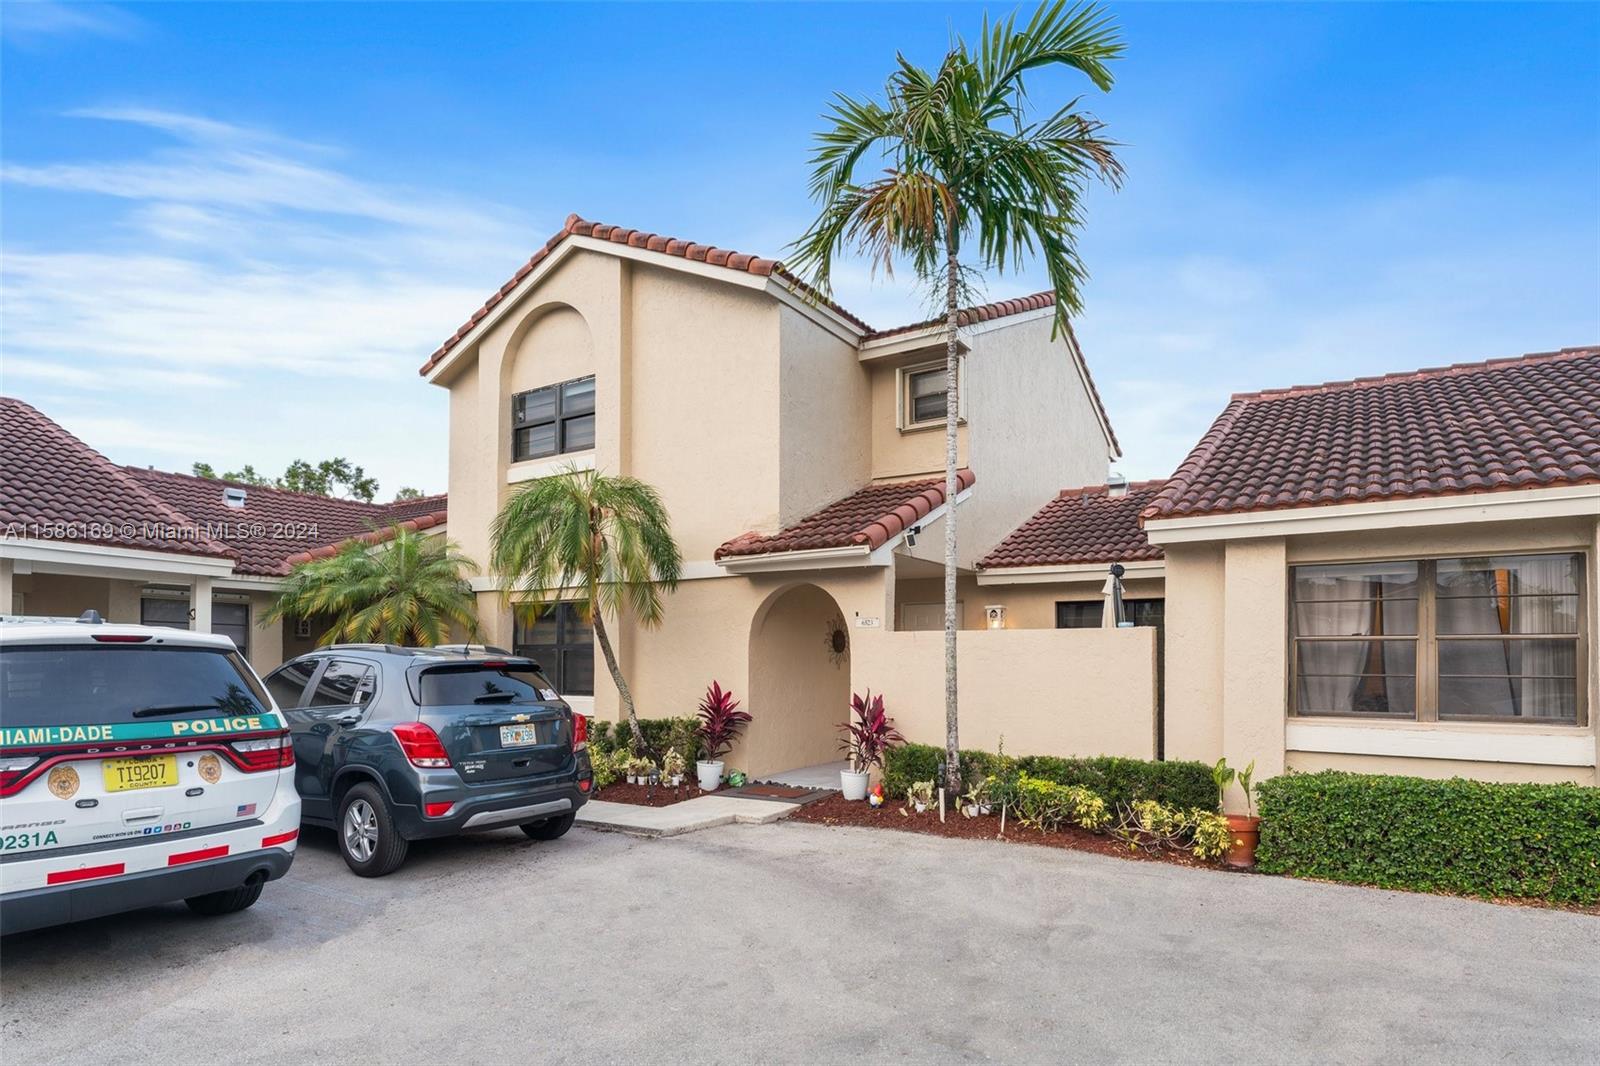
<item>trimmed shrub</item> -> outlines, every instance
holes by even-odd
[[[1262,871],[1401,889],[1450,892],[1489,897],[1525,897],[1586,904],[1600,902],[1600,788],[1563,784],[1494,784],[1457,778],[1446,780],[1327,771],[1311,774],[1291,774],[1261,782],[1256,793],[1262,822],[1257,862]]]
[[[698,756],[697,722],[692,716],[655,719],[640,719],[640,726],[647,745],[659,760],[667,751],[675,748],[692,768]],[[603,752],[626,751],[631,747],[631,731],[626,721],[616,722],[601,721],[591,716],[588,723],[588,737],[591,749]]]
[[[1148,799],[1184,809],[1217,810],[1217,794],[1208,767],[1198,762],[1159,762],[1117,757],[1065,758],[1050,756],[1026,756],[1015,759],[1018,771],[1059,785],[1085,787],[1102,798],[1112,810],[1130,806],[1135,800]],[[938,767],[944,756],[944,748],[920,744],[906,744],[890,749],[885,761],[884,786],[889,796],[900,797],[911,782],[938,777]],[[997,757],[992,752],[961,751],[964,786],[969,788],[993,770]]]

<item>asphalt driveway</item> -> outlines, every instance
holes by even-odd
[[[417,846],[400,872],[377,882],[348,875],[327,834],[311,831],[288,878],[272,884],[254,910],[224,919],[195,920],[180,905],[10,938],[0,944],[0,1055],[7,1063],[112,1061],[126,1063],[467,1061],[774,1062],[1067,1061],[1577,1063],[1600,1062],[1600,919],[1591,916],[1145,864],[1065,851],[781,823],[731,827],[657,841],[576,829],[558,844],[532,844],[514,830]]]

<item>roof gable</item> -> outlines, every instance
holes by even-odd
[[[1590,347],[1324,384],[1236,395],[1141,517],[1145,520],[1329,505],[1408,497],[1454,495],[1600,482],[1600,348]]]

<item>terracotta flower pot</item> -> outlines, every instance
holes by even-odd
[[[1232,840],[1231,845],[1225,857],[1225,861],[1228,865],[1241,868],[1253,867],[1260,834],[1260,818],[1256,816],[1246,816],[1230,814],[1226,816]]]

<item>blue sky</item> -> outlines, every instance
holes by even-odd
[[[0,13],[4,392],[30,400],[116,460],[185,470],[193,459],[279,471],[291,458],[344,455],[379,476],[385,498],[401,485],[445,489],[446,396],[415,375],[424,357],[570,213],[776,256],[809,220],[805,156],[830,92],[875,93],[899,51],[933,64],[953,32],[974,33],[981,5],[74,5],[6,3]],[[1125,145],[1126,187],[1092,195],[1081,249],[1092,274],[1078,331],[1136,478],[1167,475],[1234,392],[1600,342],[1600,5],[1114,5],[1128,48],[1109,95],[1062,75],[1038,80],[1042,101],[1080,94]],[[852,266],[839,282],[840,301],[878,327],[922,317],[920,294]],[[1045,288],[1037,271],[987,281],[990,299]]]

